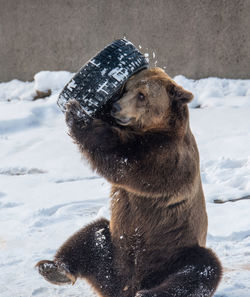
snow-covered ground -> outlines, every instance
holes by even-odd
[[[68,236],[87,223],[99,216],[109,216],[108,206],[109,186],[105,180],[91,171],[78,152],[77,148],[67,134],[64,116],[57,106],[56,101],[61,88],[73,75],[67,72],[39,72],[33,82],[21,82],[16,80],[0,84],[0,293],[1,297],[58,296],[94,296],[89,286],[83,281],[78,280],[74,286],[59,287],[51,285],[42,279],[34,268],[35,263],[42,259],[51,259],[56,250]],[[218,204],[212,203],[216,198],[224,201],[250,195],[250,80],[234,80],[211,78],[194,81],[178,75],[175,80],[195,94],[195,99],[190,105],[191,125],[200,149],[202,179],[207,202],[209,222],[208,246],[214,249],[222,261],[224,268],[224,277],[215,296],[250,297],[250,200],[242,200]],[[32,101],[36,90],[45,92],[52,88],[52,95],[44,99]]]

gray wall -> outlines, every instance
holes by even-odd
[[[214,76],[233,78],[250,78],[250,0],[105,0],[0,0],[0,81],[7,81],[14,78],[25,80],[30,80],[37,71],[44,70],[64,70],[75,71],[98,51],[115,39],[125,36],[136,45],[142,45],[144,52],[155,52],[160,67],[166,66],[167,73],[171,75],[182,74],[191,78]]]

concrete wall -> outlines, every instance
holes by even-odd
[[[159,67],[166,66],[166,72],[173,76],[179,73],[191,78],[214,76],[233,78],[250,78],[250,0],[87,0],[0,0],[0,81],[7,81],[14,78],[25,80],[32,79],[35,73],[41,70],[64,70],[75,71],[98,51],[115,39],[125,36],[136,45],[142,45],[144,52],[155,52]]]

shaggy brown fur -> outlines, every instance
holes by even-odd
[[[70,134],[94,169],[112,184],[111,221],[99,220],[82,229],[66,241],[58,251],[53,262],[49,261],[42,261],[37,264],[40,272],[47,280],[58,284],[72,282],[78,277],[86,278],[102,296],[112,297],[123,296],[131,297],[135,296],[165,297],[176,296],[211,297],[215,291],[221,276],[221,267],[218,259],[212,251],[205,248],[207,228],[207,218],[199,168],[199,157],[196,143],[189,126],[189,117],[187,103],[193,98],[192,94],[179,86],[159,68],[141,71],[127,82],[123,95],[113,106],[111,114],[119,126],[100,119],[95,119],[86,126],[79,115],[83,112],[79,104],[74,100],[69,103],[66,118],[70,130]]]

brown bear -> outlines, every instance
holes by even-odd
[[[39,271],[45,279],[55,284],[74,283],[77,278],[85,278],[101,296],[110,297],[122,296],[127,297],[139,296],[162,297],[209,297],[213,295],[221,278],[222,270],[220,263],[215,254],[205,247],[207,230],[207,217],[199,167],[199,156],[197,146],[189,125],[189,114],[187,104],[194,96],[178,85],[160,68],[144,70],[130,78],[126,84],[121,98],[113,104],[111,112],[114,123],[96,118],[86,125],[82,119],[83,111],[77,101],[72,100],[67,104],[66,120],[72,137],[82,153],[94,169],[112,184],[111,199],[111,220],[101,219],[88,225],[69,238],[58,250],[53,261],[43,260],[37,264]]]

